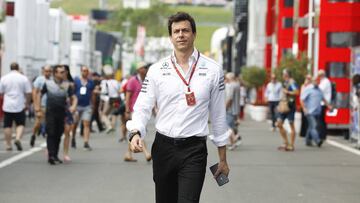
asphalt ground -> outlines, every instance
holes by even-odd
[[[246,120],[240,124],[239,131],[243,138],[243,142],[240,147],[227,153],[230,168],[229,183],[219,188],[208,169],[207,172],[200,202],[208,203],[233,202],[335,202],[360,202],[360,158],[357,154],[347,151],[326,143],[320,148],[316,147],[305,147],[303,138],[297,138],[295,152],[284,152],[276,150],[281,141],[278,132],[270,132],[268,122],[257,122]],[[4,145],[0,145],[0,202],[35,202],[122,202],[147,203],[155,202],[154,187],[151,162],[147,162],[143,154],[137,154],[133,156],[139,161],[130,163],[122,161],[128,144],[124,142],[119,143],[120,133],[116,132],[111,134],[101,133],[93,133],[90,141],[93,151],[83,151],[81,136],[77,137],[78,148],[70,150],[71,163],[52,166],[46,163],[45,139],[38,137],[35,148],[30,149],[29,144],[31,122],[29,123],[22,143],[24,148],[24,152],[4,152]],[[208,167],[218,161],[216,147],[208,139]],[[148,126],[149,135],[146,139],[149,149],[154,138],[154,124],[152,119]],[[342,137],[329,137],[329,140],[344,144]]]

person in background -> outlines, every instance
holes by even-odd
[[[116,80],[114,78],[114,73],[113,68],[109,65],[105,65],[103,69],[104,75],[105,73],[105,78],[102,80],[100,85],[101,89],[101,94],[100,98],[102,101],[102,116],[101,118],[104,122],[106,126],[106,133],[110,133],[116,130],[115,129],[113,125],[113,124],[110,119],[110,116],[112,116],[113,112],[117,110],[120,104],[120,83]]]
[[[45,113],[46,105],[46,93],[41,99],[41,104],[40,113],[39,111],[36,117],[35,115],[35,120],[33,128],[33,133],[30,139],[30,146],[34,148],[36,138],[36,135],[40,135],[41,125],[45,123],[44,122]],[[33,84],[33,90],[32,94],[33,100],[33,104],[35,104],[36,95],[41,91],[44,84],[46,80],[49,80],[52,74],[52,67],[49,65],[45,65],[47,66],[42,67],[42,75],[37,77],[34,81]]]
[[[274,132],[276,128],[277,113],[276,109],[279,103],[282,89],[282,86],[280,82],[278,80],[277,82],[276,76],[273,72],[271,75],[271,80],[267,85],[265,91],[265,99],[268,104],[270,113],[271,115],[272,125],[271,130]]]
[[[229,150],[233,150],[241,144],[241,137],[238,133],[238,130],[237,117],[239,113],[239,108],[240,90],[240,86],[238,82],[236,80],[234,73],[230,72],[225,75],[225,89],[226,95],[225,93],[226,115],[226,121],[228,125],[231,130],[231,134],[229,138],[230,144],[228,148]]]
[[[290,72],[286,69],[284,69],[282,74],[284,82],[283,83],[283,87],[282,92],[286,98],[288,102],[288,104],[290,111],[285,113],[279,113],[277,124],[281,137],[283,141],[283,145],[279,146],[277,150],[286,151],[294,151],[294,147],[296,134],[295,130],[294,121],[295,117],[296,105],[295,101],[296,97],[299,93],[298,87],[295,81],[291,76]],[[283,126],[285,119],[287,119],[289,123],[291,132],[290,133],[290,142],[289,142],[285,128]]]
[[[125,103],[125,111],[127,120],[131,120],[132,114],[134,110],[133,108],[135,103],[142,88],[142,85],[145,79],[146,74],[147,72],[147,68],[148,68],[144,62],[139,62],[136,66],[136,68],[137,74],[129,79],[126,86]],[[142,140],[143,152],[147,161],[151,161],[151,155],[148,151],[144,140]],[[134,161],[133,157],[132,159],[132,154],[129,146],[124,158],[125,161]]]
[[[71,159],[69,155],[69,151],[70,139],[74,141],[73,142],[76,148],[75,138],[75,134],[72,134],[73,131],[75,127],[74,123],[74,117],[75,111],[73,114],[70,110],[71,105],[71,101],[70,98],[67,98],[67,103],[65,115],[64,137],[63,144],[63,160],[66,164],[67,163],[71,161]],[[70,88],[74,90],[74,81],[72,76],[68,65],[64,65],[65,73],[63,74],[64,78],[64,82],[66,82],[70,84]],[[71,139],[71,136],[73,136],[73,139]]]
[[[240,108],[239,116],[239,120],[243,120],[244,118],[244,113],[246,101],[247,95],[247,91],[243,81],[240,78],[240,98],[239,102]]]
[[[92,93],[95,87],[93,82],[89,77],[90,71],[88,67],[86,66],[82,66],[81,69],[81,77],[75,77],[74,81],[75,91],[76,96],[78,100],[77,109],[77,115],[75,121],[75,129],[78,123],[82,123],[84,128],[83,130],[83,134],[84,144],[83,146],[85,150],[90,151],[92,150],[89,143],[90,135],[90,124],[93,108],[93,104],[95,103],[96,95]]]
[[[0,96],[3,97],[3,104],[2,108],[4,113],[4,132],[6,148],[7,152],[12,150],[11,138],[12,140],[12,127],[14,121],[16,125],[16,137],[14,143],[18,151],[23,151],[21,140],[24,130],[26,117],[25,110],[29,107],[31,98],[31,84],[27,77],[23,75],[20,71],[19,65],[15,62],[10,65],[11,71],[0,79]],[[37,108],[36,111],[40,111],[40,108]]]
[[[120,136],[119,142],[121,142],[126,141],[126,137],[127,133],[126,124],[128,118],[126,116],[125,97],[126,91],[126,87],[128,82],[131,77],[131,75],[127,75],[121,82],[120,87],[121,85],[120,94],[121,100],[125,102],[122,103],[121,110],[122,111],[123,109],[123,113],[121,114],[120,115],[121,122],[120,129],[122,133],[121,134],[121,138]]]
[[[305,138],[305,144],[308,146],[312,146],[312,141],[314,141],[319,148],[323,143],[323,139],[320,138],[319,133],[317,129],[319,118],[321,115],[321,111],[322,107],[321,104],[322,100],[331,110],[331,107],[328,103],[324,97],[322,92],[319,88],[316,82],[316,78],[315,77],[312,83],[313,83],[304,89],[301,95],[300,102],[301,105],[305,115],[307,119],[308,127]]]
[[[300,137],[305,137],[307,132],[308,126],[307,120],[303,110],[303,108],[301,108],[301,118],[302,118],[301,122],[300,133]],[[305,89],[312,86],[312,76],[309,74],[307,74],[305,78],[304,82],[301,87],[300,90],[300,98]]]
[[[100,99],[100,87],[101,79],[99,74],[95,72],[93,73],[92,74],[92,79],[94,83],[95,87],[93,94],[95,94],[95,102],[93,111],[92,113],[91,122],[92,124],[95,120],[98,127],[98,131],[101,132],[105,130],[105,128],[104,128],[101,120],[99,115]],[[92,126],[90,123],[90,130],[92,133]]]
[[[319,85],[318,85],[324,96],[324,98],[326,101],[326,102],[330,104],[331,102],[332,91],[331,90],[331,84],[330,80],[326,77],[325,72],[324,70],[319,70],[318,73],[318,77]],[[320,139],[325,140],[326,140],[327,129],[327,125],[325,121],[326,109],[327,108],[324,102],[321,103],[322,106],[321,115],[319,118]]]
[[[65,114],[67,106],[67,100],[69,97],[71,101],[71,105],[69,109],[71,113],[75,112],[77,103],[77,99],[71,86],[69,82],[64,81],[65,68],[61,65],[55,65],[53,72],[53,79],[46,81],[41,92],[37,94],[37,97],[35,107],[36,110],[40,110],[41,105],[40,101],[41,95],[47,93],[46,120],[47,145],[48,155],[48,163],[51,165],[55,165],[63,162],[58,158],[59,146],[61,141],[61,137],[64,131],[65,122]]]

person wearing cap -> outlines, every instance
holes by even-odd
[[[206,139],[209,134],[208,120],[210,116],[212,131],[212,140],[218,150],[219,161],[217,169],[214,174],[215,179],[221,173],[228,177],[229,171],[226,155],[226,146],[231,131],[226,124],[225,91],[223,68],[213,60],[200,53],[194,46],[196,36],[196,27],[194,19],[188,13],[178,12],[168,18],[168,31],[170,40],[174,48],[172,54],[156,63],[150,67],[143,82],[141,90],[134,106],[131,119],[126,124],[129,131],[129,138],[131,150],[136,153],[145,150],[141,140],[146,136],[146,125],[152,114],[153,107],[156,105],[158,109],[155,127],[157,131],[151,152],[153,160],[153,179],[155,183],[155,195],[157,203],[200,202],[200,196],[205,177],[207,161],[207,150]]]
[[[141,61],[136,64],[136,70],[137,74],[131,77],[128,81],[126,86],[125,95],[125,108],[126,118],[127,120],[131,119],[131,115],[133,112],[133,108],[135,103],[142,88],[142,85],[146,75],[148,67],[146,63],[145,63]],[[148,151],[145,144],[144,140],[142,140],[142,143],[144,147],[143,150],[146,160],[149,161],[151,160],[151,155]],[[132,158],[132,154],[129,147],[124,158],[125,161],[134,161],[136,160]]]

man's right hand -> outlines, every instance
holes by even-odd
[[[142,152],[143,150],[142,142],[141,138],[139,134],[136,134],[136,136],[135,134],[131,140],[130,145],[130,150],[134,153]]]

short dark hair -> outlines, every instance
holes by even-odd
[[[19,66],[18,63],[14,62],[12,64],[11,62],[10,69],[13,70],[19,70]]]
[[[193,34],[194,33],[196,33],[196,26],[194,18],[187,13],[185,12],[177,12],[176,14],[172,15],[168,18],[168,28],[169,36],[173,35],[172,34],[172,24],[175,22],[185,21],[189,21],[192,29]]]
[[[57,71],[59,68],[63,68],[64,66],[59,64],[58,65],[54,65],[53,68],[53,74],[55,75]]]

